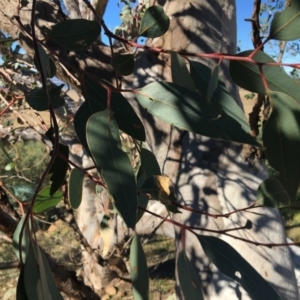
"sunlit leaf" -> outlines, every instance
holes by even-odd
[[[92,115],[87,122],[86,133],[88,147],[96,164],[98,170],[102,175],[107,185],[109,193],[110,193],[114,201],[113,203],[129,228],[134,228],[136,221],[137,199],[137,190],[134,173],[128,156],[121,148],[119,133],[119,129],[115,120],[109,111],[107,110]]]
[[[134,60],[134,55],[132,54],[115,54],[111,59],[111,63],[115,71],[119,73],[124,76],[126,76],[132,74],[134,70],[135,65]]]
[[[172,83],[164,82],[153,82],[140,89],[136,90],[136,95],[139,102],[148,112],[160,119],[179,128],[217,139],[234,141],[259,146],[258,142],[250,135],[250,127],[248,132],[241,127],[240,123],[229,115],[222,109],[212,103],[208,102],[198,94],[191,91],[185,88]]]
[[[160,6],[151,6],[146,10],[140,25],[139,33],[139,36],[143,36],[149,38],[153,38],[158,37],[162,35],[167,31],[169,27],[170,21],[169,17],[165,14],[163,8]]]
[[[25,216],[26,215],[24,215],[19,222],[14,233],[13,238],[13,244],[14,252],[18,259],[21,261],[20,256],[20,246],[21,248],[22,262],[24,263],[26,259],[26,256],[28,252],[30,242],[29,238],[28,225],[25,226],[23,232],[22,237],[22,241],[20,241],[20,236],[21,230],[24,224]]]
[[[300,34],[299,30],[300,24],[300,1],[291,0],[284,10],[280,12],[275,13],[274,17],[272,20],[270,28],[269,38],[272,39],[287,41],[295,40],[300,38]]]
[[[84,49],[88,47],[100,36],[100,32],[101,28],[98,22],[84,19],[74,19],[70,20],[62,21],[53,26],[49,36],[49,38],[53,38],[54,40],[62,46],[68,49],[76,51]]]
[[[34,204],[33,211],[36,213],[41,213],[53,208],[60,202],[63,197],[63,192],[61,191],[56,191],[51,197],[50,192],[50,187],[46,187],[42,189],[38,194]]]
[[[193,266],[188,259],[184,251],[185,250],[181,250],[178,255],[176,263],[176,268],[178,271],[178,275],[180,286],[183,296],[184,299],[195,300],[199,300],[204,299],[199,276],[196,272]]]
[[[277,300],[282,299],[271,286],[235,249],[226,242],[218,238],[211,236],[196,235],[199,240],[204,251],[207,256],[211,261],[222,273],[238,282],[248,293],[251,299]]]
[[[300,103],[296,100],[285,94],[277,92],[270,92],[270,101],[272,105],[272,112],[264,127],[263,134],[263,142],[266,149],[266,154],[269,164],[279,173],[276,177],[288,193],[292,202],[294,202],[299,185],[300,177],[300,159],[299,155],[300,151]]]
[[[179,54],[173,51],[171,53],[171,66],[172,78],[172,82],[180,86],[190,89],[190,90],[195,92],[196,88],[193,80],[190,74],[184,61]]]
[[[275,178],[268,178],[262,182],[259,186],[258,190],[257,191],[257,204],[260,204],[269,207],[276,207],[278,208],[288,206],[290,202],[290,199],[288,194],[284,189],[279,181]]]
[[[42,88],[35,88],[26,96],[26,100],[31,107],[31,108],[35,110],[40,111],[48,110],[49,108],[48,100],[46,94],[45,90]],[[63,85],[59,86],[53,87],[52,88],[49,92],[49,95],[52,106],[53,109],[58,108],[64,105],[64,99],[60,96],[61,92],[61,89]]]
[[[145,300],[149,299],[149,284],[148,271],[145,254],[141,245],[139,237],[136,233],[131,243],[130,252],[130,271],[133,293],[134,300]]]
[[[255,64],[243,61],[231,60],[230,63],[230,74],[235,83],[241,87],[252,92],[266,95],[266,91],[263,83],[261,77],[258,66]],[[280,66],[272,66],[264,65],[262,68],[265,77],[270,90],[284,93],[290,96],[300,102],[299,86],[294,79],[289,76]],[[260,51],[255,54],[253,58],[258,62],[264,63],[269,62],[276,63],[272,58],[263,52]],[[239,57],[245,57],[249,56],[252,52],[252,50],[248,50],[237,55]]]
[[[84,173],[80,170],[79,170],[75,168],[71,170],[68,182],[68,189],[69,197],[70,204],[73,209],[77,209],[79,206],[81,202],[82,194],[82,188],[84,176]]]

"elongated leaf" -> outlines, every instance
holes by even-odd
[[[70,175],[68,183],[68,189],[69,197],[70,204],[73,209],[77,209],[79,206],[81,202],[82,194],[82,188],[84,176],[84,173],[80,170],[76,169],[72,169],[70,173]]]
[[[50,195],[50,187],[44,187],[38,194],[36,200],[34,204],[33,211],[36,213],[41,213],[46,211],[50,209],[55,207],[62,199],[63,195],[62,191],[57,191],[52,195]]]
[[[219,67],[217,64],[212,71],[207,91],[206,99],[209,101],[211,100],[213,94],[217,88],[218,87],[219,77]]]
[[[89,47],[100,35],[101,28],[98,22],[84,19],[74,19],[60,22],[52,27],[52,31],[50,33],[49,38],[52,38],[58,43],[62,46],[68,49],[76,51],[84,49]]]
[[[139,237],[136,233],[131,243],[130,252],[130,272],[133,289],[133,294],[134,300],[145,300],[149,299],[149,284],[148,271],[145,254],[141,245]]]
[[[107,109],[106,111],[96,113],[89,118],[86,129],[87,143],[98,170],[102,175],[107,185],[109,192],[113,196],[115,206],[129,228],[134,228],[136,221],[137,199],[137,190],[134,173],[129,159],[126,153],[122,150],[119,135],[119,129],[115,120]]]
[[[52,182],[50,190],[50,194],[51,196],[61,187],[64,182],[66,175],[68,167],[68,162],[59,156],[56,156],[56,157],[49,171],[49,174],[52,174],[50,178]],[[68,158],[69,154],[69,150],[68,146],[63,145],[59,143],[59,152],[66,158]],[[52,155],[52,152],[49,154]]]
[[[200,279],[194,268],[188,259],[184,251],[185,250],[181,250],[178,255],[176,263],[177,267],[180,286],[184,299],[193,300],[199,300],[204,299],[202,290],[201,285]]]
[[[132,54],[118,54],[114,56],[113,56],[111,60],[111,63],[115,71],[119,73],[124,76],[126,76],[132,74],[134,70],[135,65],[134,60],[134,55]]]
[[[153,38],[161,36],[167,31],[169,27],[170,21],[169,17],[165,14],[163,8],[160,6],[150,6],[145,12],[143,18],[141,22],[139,31],[138,35],[143,36],[149,38]]]
[[[52,300],[63,300],[63,298],[60,293],[54,281],[49,264],[46,258],[44,253],[41,250],[39,246],[36,247],[37,251],[37,255],[39,267],[41,281],[43,292],[43,294],[48,294],[48,298]]]
[[[87,121],[90,116],[95,113],[100,111],[104,111],[107,106],[107,92],[97,81],[90,78],[84,77],[85,95],[86,100],[81,106],[77,112],[75,116],[74,123],[75,130],[78,137],[85,148],[88,149],[86,141],[86,135],[85,130]],[[119,129],[136,139],[140,141],[145,141],[145,130],[143,125],[141,121],[131,106],[122,94],[118,93],[112,93],[110,106],[114,113],[114,116],[118,124]]]
[[[30,244],[28,255],[26,261],[24,268],[24,283],[26,292],[28,299],[33,300],[63,300],[63,299],[54,283],[50,269],[46,260],[44,256],[40,251],[39,246],[34,244]]]
[[[39,53],[42,66],[40,67],[42,68],[41,70],[38,62],[37,55],[38,54],[35,54],[34,59],[34,63],[36,67],[40,73],[43,71],[45,78],[52,78],[56,73],[56,68],[54,63],[49,57],[42,46],[39,43],[38,46],[38,51]]]
[[[294,40],[300,38],[300,34],[299,30],[300,24],[300,1],[291,1],[282,12],[275,13],[274,17],[271,24],[269,36],[270,39],[274,39],[288,41]]]
[[[161,173],[159,165],[156,159],[156,158],[152,152],[144,148],[141,148],[140,157],[141,155],[141,165],[143,169],[147,176],[156,175],[161,175]]]
[[[179,54],[173,51],[171,53],[171,66],[172,78],[172,82],[180,86],[190,89],[191,91],[196,92],[196,88],[193,80],[190,74],[184,61]]]
[[[26,96],[26,100],[31,107],[32,108],[38,111],[44,111],[49,109],[49,106],[46,94],[44,89],[40,88],[35,88]],[[58,108],[64,105],[64,99],[60,96],[62,85],[60,86],[54,87],[49,91],[50,101],[53,109]]]
[[[216,237],[210,236],[197,235],[203,249],[208,257],[217,268],[227,276],[231,278],[240,283],[242,287],[246,290],[252,299],[272,300],[281,299],[281,298],[273,288],[269,284],[247,261],[232,247],[227,243]]]
[[[264,127],[263,134],[263,142],[266,149],[267,158],[270,164],[280,174],[275,177],[279,180],[284,188],[288,193],[292,202],[294,203],[299,184],[300,176],[300,159],[299,155],[300,151],[300,103],[296,100],[285,94],[277,92],[270,92],[270,99],[273,109],[270,117]]]
[[[13,244],[14,252],[18,259],[21,261],[20,256],[20,246],[21,248],[22,261],[23,263],[26,261],[26,257],[29,249],[30,242],[29,238],[29,234],[27,226],[27,224],[24,228],[22,236],[22,241],[20,241],[20,233],[23,226],[24,225],[25,215],[24,215],[19,222],[13,236]]]
[[[18,280],[16,292],[16,300],[31,300],[27,297],[26,290],[24,282],[24,266],[22,266],[21,269],[20,274]]]
[[[198,94],[172,83],[164,82],[153,82],[136,91],[138,102],[153,115],[162,120],[179,128],[217,139],[233,141],[255,145],[259,145],[255,139],[246,131],[242,128],[238,121],[227,114],[220,108],[208,102]]]
[[[218,85],[212,96],[211,100],[210,98],[211,103],[223,109],[227,114],[238,122],[242,129],[246,132],[250,132],[249,124],[247,120],[243,111],[236,102],[230,95],[226,88],[225,84],[219,79]],[[203,64],[195,61],[190,61],[190,67],[191,75],[200,94],[204,97],[206,97],[208,93],[208,87],[211,80],[211,74],[212,72],[210,68]]]
[[[279,181],[275,178],[268,178],[262,182],[259,186],[258,190],[257,191],[257,203],[265,206],[278,208],[288,206],[290,202],[290,198],[288,194],[284,189]]]
[[[254,64],[242,61],[236,61],[230,60],[230,74],[235,83],[241,87],[253,92],[260,94],[266,94],[266,91],[264,87],[258,67]],[[267,81],[268,86],[270,90],[275,91],[281,92],[291,96],[292,98],[297,99],[300,103],[300,98],[299,87],[293,79],[289,76],[288,76],[284,70],[278,66],[270,66],[264,65],[263,68],[264,75]],[[273,59],[263,52],[259,51],[259,52],[255,54],[254,59],[258,62],[264,63],[267,62],[275,62]],[[237,57],[245,57],[249,56],[253,52],[250,50],[238,54]]]

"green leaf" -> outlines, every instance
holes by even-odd
[[[84,87],[85,85],[84,95],[86,100],[77,111],[74,120],[74,125],[78,138],[86,149],[88,149],[86,141],[86,136],[85,129],[88,118],[93,114],[105,110],[107,106],[107,91],[97,81],[87,77],[84,77]],[[131,106],[122,94],[118,93],[112,93],[111,98],[111,108],[114,112],[114,116],[118,124],[120,130],[121,130],[135,139],[141,141],[145,141],[145,130],[141,121]]]
[[[211,104],[213,104],[219,107],[226,112],[227,115],[231,117],[238,122],[242,129],[246,132],[250,132],[249,124],[247,120],[243,111],[236,102],[230,95],[224,83],[219,80],[218,85],[212,96],[210,100]],[[191,75],[194,81],[199,93],[204,97],[206,97],[208,93],[208,87],[211,80],[212,72],[210,68],[203,64],[195,61],[190,61],[190,65]]]
[[[45,78],[52,78],[56,73],[56,68],[54,63],[49,57],[42,46],[39,44],[37,44],[39,54],[42,66],[40,67],[42,68],[41,70],[38,62],[37,55],[38,54],[35,54],[34,59],[34,63],[37,69],[40,73],[43,71]]]
[[[157,175],[161,175],[161,173],[159,165],[156,159],[156,158],[152,152],[144,148],[141,148],[140,154],[141,162],[141,166],[143,169],[143,170],[147,176]]]
[[[212,71],[211,76],[210,78],[208,87],[206,97],[207,101],[210,101],[212,97],[213,93],[214,93],[218,86],[219,80],[219,67],[217,64]]]
[[[235,83],[241,87],[246,89],[255,93],[262,94],[266,95],[267,93],[263,84],[259,70],[257,65],[244,61],[230,60],[230,74]],[[299,85],[279,66],[272,66],[264,65],[263,70],[268,86],[270,90],[284,93],[291,96],[295,99],[300,102]],[[254,55],[253,59],[257,61],[262,63],[271,62],[275,62],[273,59],[263,52],[259,51]],[[246,57],[250,55],[253,51],[249,50],[238,54],[237,57]]]
[[[276,178],[280,181],[283,187],[288,193],[292,202],[295,202],[296,194],[298,189],[300,177],[300,159],[299,155],[300,151],[300,102],[283,93],[275,92],[270,92],[270,101],[273,109],[269,118],[264,127],[263,134],[263,142],[266,149],[266,155],[269,163],[279,174]]]
[[[92,45],[95,40],[99,38],[100,34],[101,28],[98,22],[84,19],[74,19],[60,22],[52,27],[49,37],[55,40],[59,44],[63,47],[72,50],[76,51],[85,49]]]
[[[196,92],[196,88],[193,80],[188,70],[184,61],[179,54],[173,51],[171,51],[171,63],[172,81],[179,86],[181,86],[189,89],[192,91]]]
[[[24,268],[22,265],[20,273],[18,280],[16,292],[16,300],[30,300],[27,295],[25,286],[24,281]]]
[[[36,213],[41,213],[46,211],[50,209],[55,207],[61,200],[63,196],[63,192],[61,191],[56,191],[51,197],[50,192],[50,187],[44,187],[38,194],[36,200],[34,204],[33,211]]]
[[[48,101],[47,98],[45,90],[42,88],[35,88],[26,96],[26,100],[31,107],[35,110],[40,111],[44,111],[49,109]],[[50,102],[51,100],[52,108],[54,109],[58,108],[64,105],[64,99],[60,96],[62,85],[61,86],[57,86],[52,88],[49,92]]]
[[[63,299],[54,283],[50,269],[47,262],[38,246],[31,244],[29,250],[24,268],[24,283],[26,292],[28,299],[33,300],[63,300]]]
[[[138,34],[139,36],[143,36],[149,38],[155,38],[161,36],[167,31],[169,27],[170,21],[169,17],[165,14],[163,8],[160,6],[151,6],[146,10],[140,25],[139,33]]]
[[[146,209],[149,201],[149,197],[145,194],[143,192],[139,191],[138,194],[138,207],[140,207],[144,209]],[[144,210],[138,208],[136,220],[136,224],[139,221],[145,212]]]
[[[57,155],[49,171],[49,174],[52,174],[50,178],[52,182],[50,190],[50,194],[51,196],[61,187],[64,182],[68,168],[68,162],[64,159]],[[69,156],[69,150],[68,146],[63,145],[59,143],[59,152],[66,158],[70,157]],[[53,151],[52,152],[51,150],[50,155],[52,155]]]
[[[218,269],[227,276],[238,282],[248,293],[251,299],[276,300],[281,298],[277,293],[263,277],[230,245],[221,239],[211,236],[196,235],[199,240],[204,251],[207,256]]]
[[[22,237],[22,241],[20,241],[20,233],[23,226],[24,222],[26,216],[24,214],[17,226],[13,236],[13,244],[14,252],[18,259],[21,261],[20,256],[20,252],[19,250],[21,246],[22,263],[23,261],[23,264],[26,260],[26,258],[28,251],[30,243],[28,228],[28,225],[26,225],[23,231]]]
[[[148,270],[147,266],[146,259],[143,249],[140,242],[139,235],[135,234],[131,243],[130,252],[130,272],[133,290],[133,294],[134,300],[145,300],[149,299],[149,285]]]
[[[119,136],[119,129],[115,120],[108,110],[96,113],[90,117],[87,123],[86,130],[87,143],[98,170],[102,175],[107,185],[109,192],[113,198],[115,206],[129,228],[134,228],[136,221],[137,199],[137,190],[134,173],[128,156],[121,148],[121,144]]]
[[[124,76],[126,76],[132,74],[134,70],[135,64],[134,59],[134,55],[132,54],[116,54],[118,55],[114,55],[111,59],[111,63],[115,71],[119,73]]]
[[[282,12],[276,12],[272,21],[270,28],[269,39],[273,39],[287,41],[295,40],[300,38],[300,34],[299,30],[300,24],[300,2],[295,0],[290,2]]]
[[[288,206],[290,202],[290,199],[288,194],[284,189],[279,181],[275,178],[269,178],[265,180],[259,185],[257,192],[257,204],[262,205],[269,207],[274,207],[278,208]]]
[[[200,279],[197,273],[185,254],[184,250],[181,250],[178,255],[178,257],[176,263],[176,267],[178,271],[178,275],[180,287],[182,292],[182,295],[184,299],[193,300],[199,300],[204,299],[202,290],[201,285]]]
[[[76,169],[72,169],[70,173],[70,175],[68,183],[68,193],[69,193],[68,197],[70,202],[70,204],[73,209],[77,209],[79,206],[81,202],[82,194],[82,189],[84,177],[84,173],[80,170]]]
[[[223,110],[212,103],[208,102],[198,94],[172,83],[164,82],[155,82],[147,85],[141,89],[136,90],[136,95],[139,102],[150,113],[160,119],[179,128],[217,139],[226,140],[255,145],[259,146],[258,142],[250,135],[250,127],[248,132],[241,127],[240,122],[234,119]]]
[[[10,163],[5,166],[5,170],[8,171],[9,171],[15,168],[15,162],[12,162]]]

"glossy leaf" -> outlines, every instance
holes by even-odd
[[[139,102],[150,113],[160,119],[179,128],[217,139],[233,141],[250,144],[258,146],[258,142],[249,134],[250,130],[246,131],[241,127],[239,122],[227,114],[219,107],[208,102],[198,94],[175,84],[166,82],[155,82],[147,85],[141,89],[136,90],[136,95]]]
[[[50,190],[50,194],[51,196],[61,187],[64,182],[68,168],[68,162],[59,156],[56,156],[56,157],[49,171],[49,174],[52,174],[50,178],[52,182]],[[68,146],[63,145],[59,143],[59,152],[66,158],[70,157],[69,156],[69,150]],[[52,152],[49,154],[52,155]]]
[[[51,197],[50,192],[50,187],[46,187],[42,189],[38,194],[34,204],[33,211],[36,213],[41,213],[53,208],[62,200],[63,196],[63,192],[61,191],[56,191]]]
[[[49,38],[52,38],[60,45],[65,48],[76,51],[85,49],[89,47],[95,40],[99,38],[101,28],[98,22],[84,19],[75,19],[71,20],[62,21],[53,26],[49,36]]]
[[[149,284],[148,271],[145,254],[141,245],[139,237],[137,234],[135,234],[131,243],[130,252],[130,271],[133,293],[134,300],[145,300],[149,299]]]
[[[107,92],[97,81],[90,78],[84,77],[85,95],[86,100],[80,107],[75,115],[74,122],[74,126],[78,137],[85,148],[88,149],[86,141],[86,136],[85,129],[88,118],[93,114],[105,110],[107,106]],[[119,93],[112,93],[110,106],[114,113],[114,117],[118,123],[119,129],[134,138],[140,141],[145,141],[145,130],[141,121],[131,106],[123,95]]]
[[[185,254],[184,250],[181,250],[178,255],[176,263],[176,268],[178,272],[178,277],[181,290],[183,295],[183,299],[194,300],[199,300],[204,299],[199,276]]]
[[[75,168],[71,170],[68,182],[68,196],[70,203],[70,204],[73,209],[77,209],[79,206],[81,202],[82,194],[82,190],[84,177],[84,173],[80,170],[79,170]]]
[[[20,233],[24,223],[25,217],[25,215],[23,215],[17,226],[13,236],[13,244],[14,252],[18,259],[21,261],[20,256],[20,246],[21,248],[22,262],[24,263],[26,260],[26,258],[28,251],[30,243],[29,234],[27,224],[25,227],[23,231],[22,237],[22,241],[20,241]]]
[[[132,54],[116,54],[118,55],[114,55],[111,59],[111,63],[115,71],[119,73],[124,76],[126,76],[132,74],[134,70],[135,64],[134,59],[134,55]]]
[[[171,53],[171,66],[172,78],[172,82],[178,85],[189,89],[192,91],[196,92],[196,88],[193,80],[182,57],[177,53],[173,51]]]
[[[144,148],[141,148],[140,154],[141,162],[141,166],[143,169],[143,170],[147,176],[157,175],[161,175],[161,173],[159,165],[156,159],[156,158],[152,152]]]
[[[133,229],[135,226],[136,221],[137,199],[137,190],[134,173],[128,156],[121,148],[119,133],[119,129],[115,120],[109,111],[105,109],[105,111],[96,113],[89,118],[86,129],[87,141],[88,147],[96,164],[98,170],[102,175],[107,185],[109,193],[110,193],[114,201],[114,205],[124,220],[127,226]]]
[[[284,189],[279,181],[275,178],[268,178],[262,182],[259,186],[257,192],[257,204],[263,205],[269,207],[274,207],[278,208],[288,206],[290,202],[290,199],[288,194]]]
[[[207,90],[206,98],[209,102],[211,99],[213,94],[217,88],[218,87],[219,79],[219,67],[217,64],[212,71]]]
[[[160,6],[151,6],[146,10],[141,22],[139,31],[138,35],[143,36],[149,38],[155,38],[161,36],[167,31],[169,27],[170,21],[169,17],[165,14],[163,8]]]
[[[266,95],[266,91],[262,81],[260,73],[257,65],[248,62],[242,61],[230,60],[230,74],[235,83],[241,87],[246,89],[255,93],[262,94]],[[300,102],[299,86],[294,79],[289,76],[281,67],[277,66],[272,66],[264,65],[263,68],[264,75],[267,81],[268,86],[270,90],[284,93],[290,96]],[[253,58],[258,62],[264,63],[267,62],[275,62],[273,59],[263,52],[259,51]],[[250,50],[238,54],[237,57],[245,57],[249,56],[253,52]]]
[[[272,105],[272,112],[264,127],[263,134],[263,142],[266,149],[266,154],[269,164],[280,174],[275,177],[279,180],[284,188],[288,193],[292,202],[295,202],[296,194],[298,189],[300,177],[300,159],[299,155],[300,151],[300,103],[296,100],[285,94],[277,92],[270,92],[270,101]]]
[[[52,78],[56,73],[56,68],[54,62],[49,57],[42,46],[38,43],[37,45],[41,63],[42,64],[41,67],[42,69],[40,69],[40,66],[37,58],[37,54],[35,54],[34,59],[34,63],[38,71],[41,73],[41,72],[43,69],[44,77],[47,78]]]
[[[291,41],[300,38],[300,34],[299,30],[300,24],[300,1],[288,1],[290,2],[283,11],[275,13],[274,17],[272,20],[270,28],[269,38],[272,39],[287,41]]]
[[[226,242],[216,237],[210,236],[197,235],[197,236],[206,255],[211,261],[222,273],[238,282],[248,293],[251,299],[277,300],[282,299],[273,288],[235,249]]]
[[[39,111],[44,111],[49,109],[48,99],[47,98],[45,90],[41,88],[35,88],[26,96],[26,100],[31,107],[33,109]],[[59,86],[57,86],[52,88],[49,92],[50,102],[51,100],[52,108],[54,109],[58,108],[64,105],[64,99],[60,96],[61,92],[61,89],[63,85]]]

